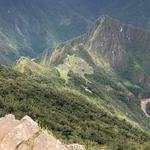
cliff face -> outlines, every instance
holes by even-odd
[[[122,64],[127,62],[131,54],[134,58],[135,53],[137,53],[137,55],[135,58],[143,57],[145,54],[142,52],[148,52],[149,55],[150,43],[150,32],[148,32],[139,28],[138,28],[123,24],[117,20],[115,20],[107,16],[102,16],[96,23],[90,32],[88,33],[89,35],[88,39],[86,43],[90,52],[93,53],[99,54],[106,58],[106,60],[110,63],[112,67],[118,67]]]
[[[148,68],[149,68],[150,60],[149,61],[148,57],[150,54],[150,32],[146,31],[142,29],[122,24],[122,23],[107,16],[105,16],[98,20],[93,28],[89,33],[89,35],[88,39],[86,43],[86,48],[96,65],[100,62],[95,60],[100,60],[100,58],[103,58],[105,62],[106,62],[122,76],[128,79],[137,83],[141,83],[147,85],[149,84],[149,78],[150,72]]]
[[[36,122],[33,121],[30,117],[26,116],[20,120],[14,119],[16,118],[12,115],[8,115],[0,119],[0,150],[32,150],[30,149],[37,150],[85,150],[84,146],[82,146],[78,144],[67,145],[63,144],[53,136],[46,131],[41,129]]]

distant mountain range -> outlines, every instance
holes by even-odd
[[[0,63],[5,64],[12,64],[15,60],[21,56],[26,56],[35,57],[44,50],[48,48],[52,48],[58,45],[61,41],[65,41],[82,34],[87,31],[98,17],[104,14],[106,14],[127,23],[143,27],[146,29],[150,29],[150,21],[149,19],[150,15],[149,13],[150,1],[146,0],[129,0],[125,1],[113,0],[115,1],[108,0],[107,2],[103,0],[75,0],[54,0],[39,0],[21,1],[17,0],[13,1],[9,0],[2,0],[0,3]]]
[[[85,146],[86,150],[96,150],[103,149],[108,150],[112,149],[117,150],[149,149],[150,132],[149,134],[150,124],[149,116],[150,108],[149,102],[150,92],[150,34],[149,15],[150,1],[146,0],[129,0],[125,1],[113,0],[94,0],[90,1],[84,0],[33,0],[27,1],[13,0],[0,1],[0,65],[0,95],[0,118],[6,114],[13,114],[19,119],[27,115],[38,121],[41,126],[50,130],[60,139],[65,143],[78,143]],[[29,139],[27,143],[32,144]]]

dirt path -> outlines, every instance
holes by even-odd
[[[145,99],[147,98],[141,100],[141,109],[148,118],[150,118],[150,116],[147,112],[146,107],[147,109],[147,104],[150,103],[150,99]]]

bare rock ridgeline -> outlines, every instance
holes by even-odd
[[[36,122],[35,122],[28,116],[23,117],[21,120],[17,120],[12,114],[4,116],[6,117],[0,118],[0,150],[85,150],[84,146],[78,144],[74,144],[68,145],[62,143],[53,136],[46,131],[41,129]]]

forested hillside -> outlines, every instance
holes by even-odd
[[[106,108],[105,103],[100,100],[96,102],[94,99],[83,94],[77,90],[70,89],[61,83],[62,82],[60,79],[60,83],[54,83],[54,78],[52,81],[45,78],[32,77],[28,77],[15,71],[10,68],[2,67],[1,65],[0,70],[0,108],[0,115],[3,116],[9,113],[15,114],[19,118],[27,114],[38,121],[42,126],[51,130],[55,133],[56,136],[62,139],[67,142],[77,142],[83,144],[90,150],[94,149],[98,149],[102,146],[118,148],[125,148],[129,149],[135,147],[140,147],[149,141],[149,136],[136,125],[120,117],[114,115],[109,111],[115,111],[108,108],[110,107]]]

